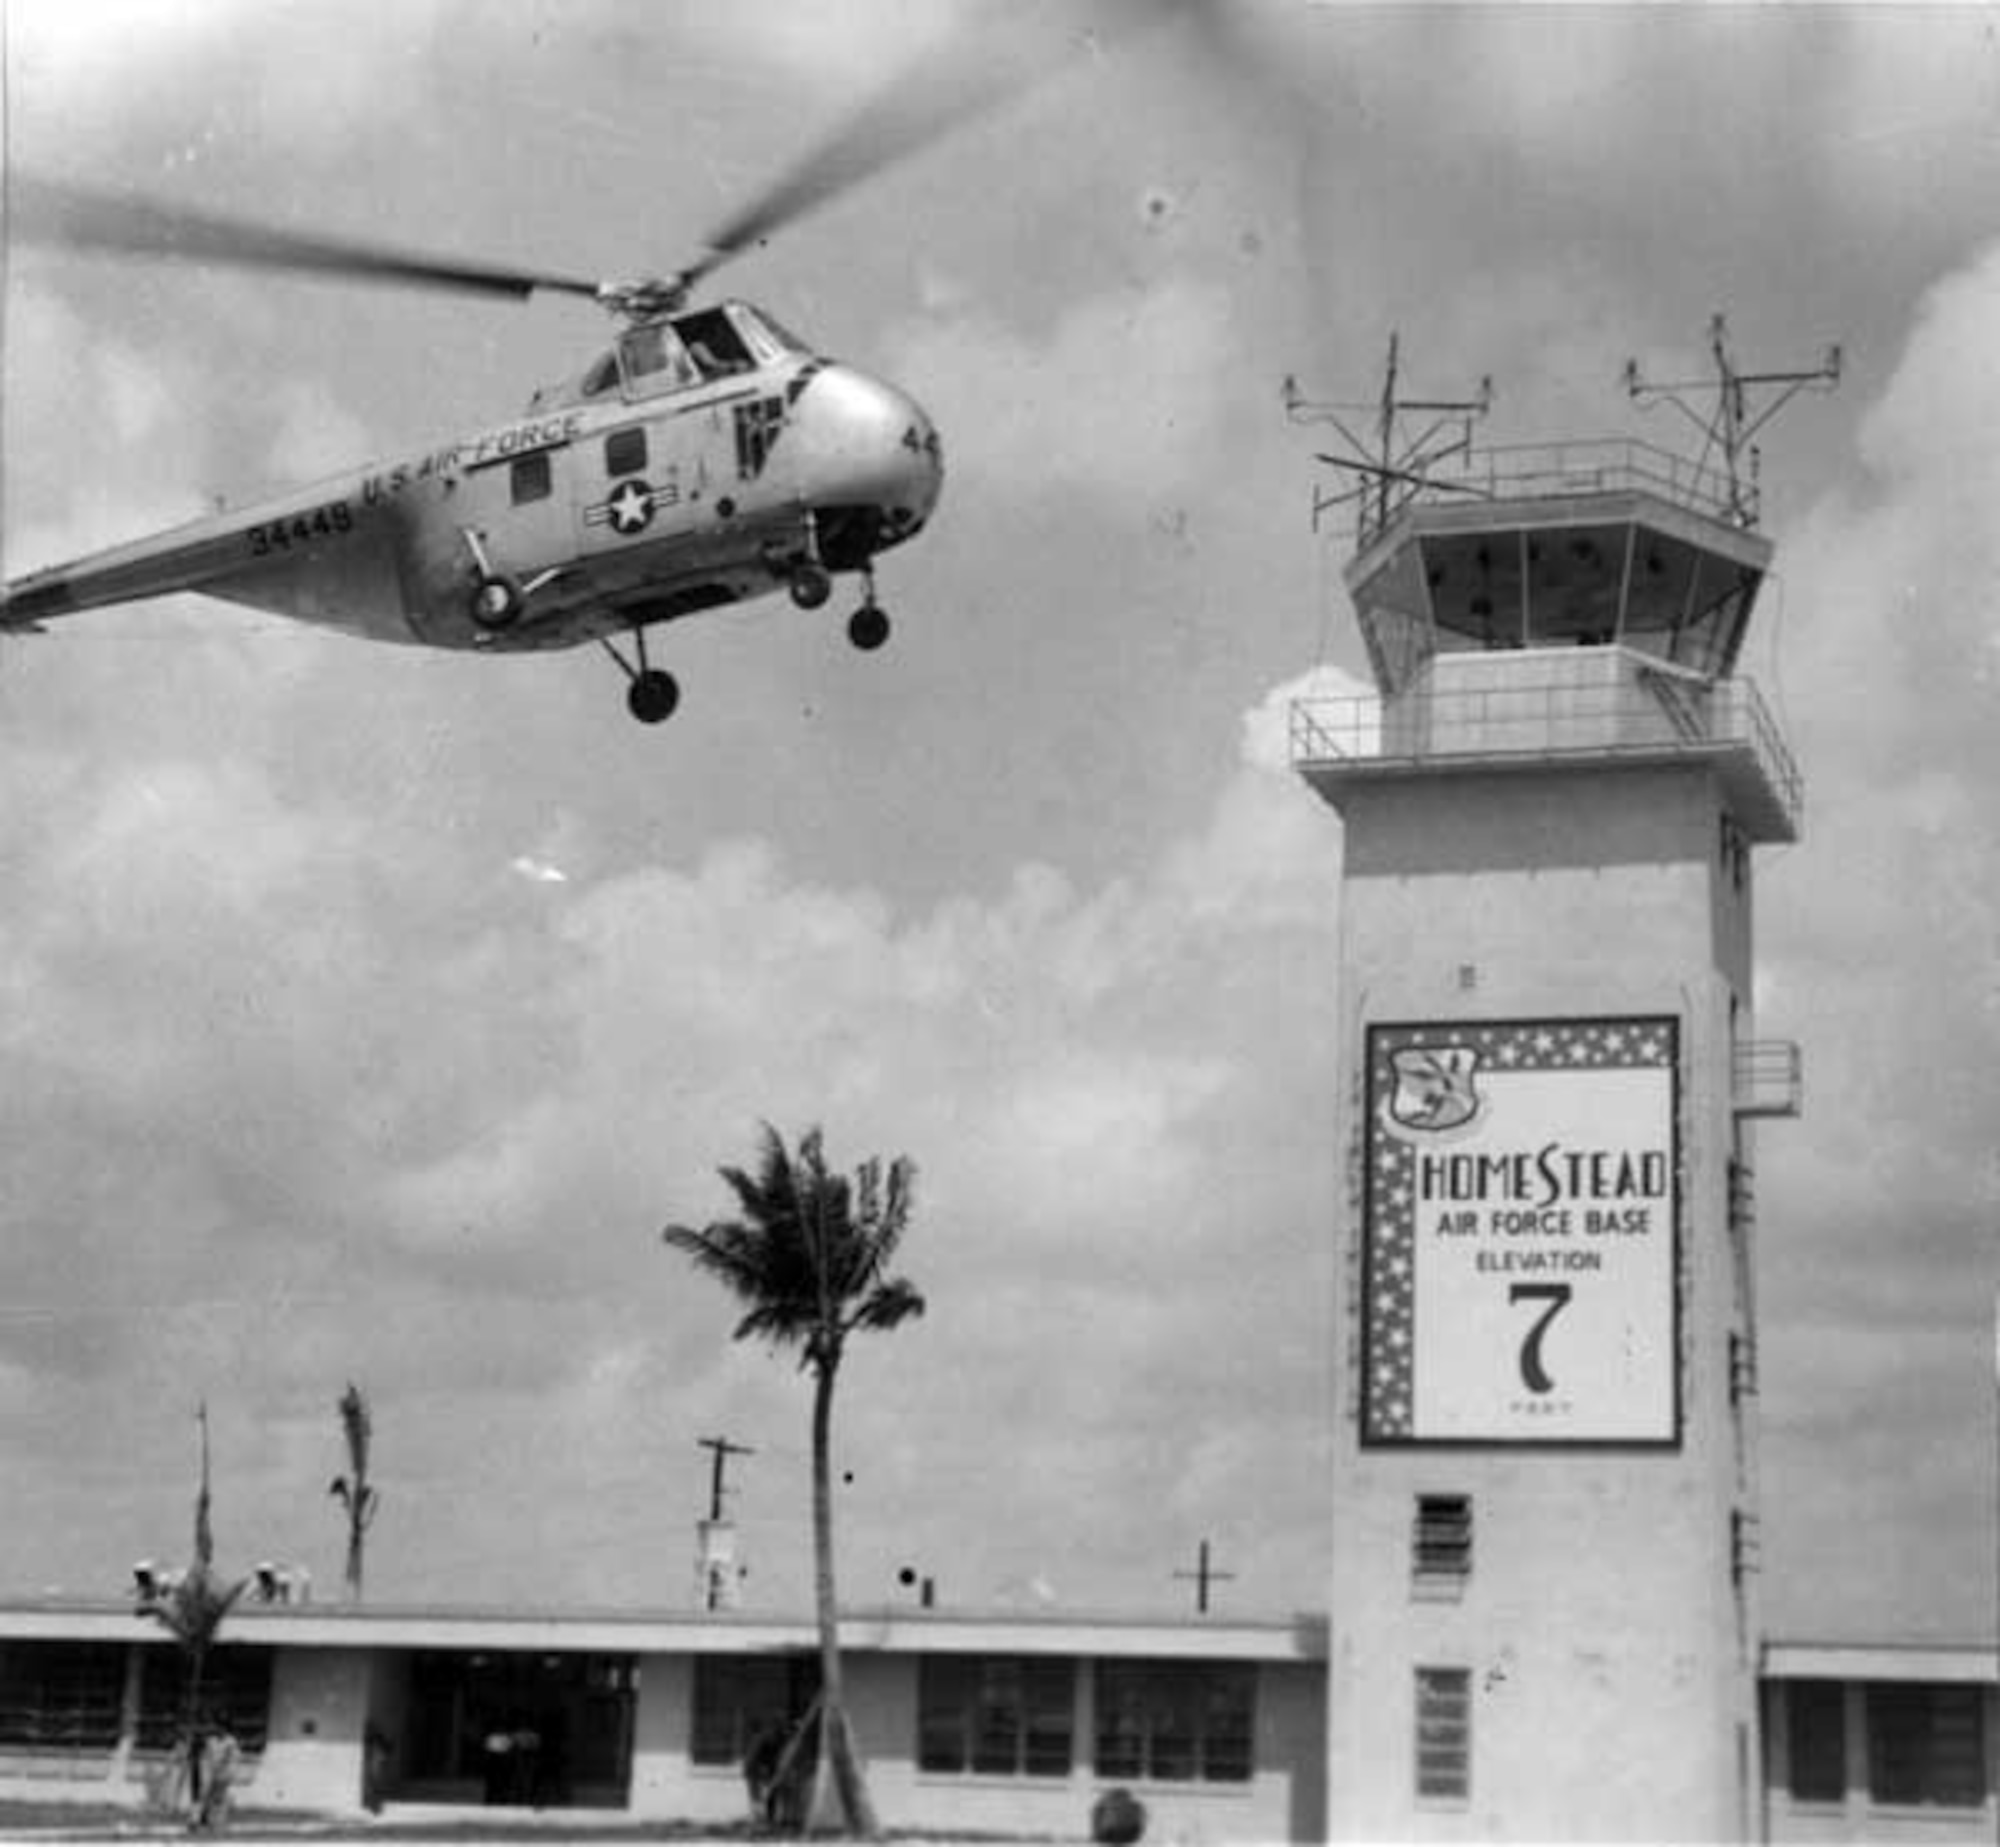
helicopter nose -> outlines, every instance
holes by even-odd
[[[823,510],[841,509],[871,515],[871,550],[884,549],[914,535],[928,521],[941,492],[943,468],[941,441],[929,416],[904,392],[853,368],[830,363],[809,378],[792,412],[801,491],[808,503]]]

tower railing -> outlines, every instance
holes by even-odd
[[[1733,1110],[1737,1116],[1797,1117],[1801,1111],[1803,1096],[1803,1054],[1797,1042],[1787,1040],[1747,1040],[1735,1044],[1732,1061]]]
[[[1650,493],[1677,506],[1735,527],[1744,524],[1742,488],[1733,493],[1727,473],[1634,438],[1602,438],[1486,447],[1467,451],[1462,466],[1412,480],[1383,481],[1380,490],[1359,497],[1359,546],[1365,551],[1411,504],[1462,504],[1468,498],[1498,502],[1639,492]],[[1754,525],[1754,488],[1748,516]]]
[[[1307,697],[1293,701],[1290,714],[1291,760],[1299,771],[1376,773],[1463,765],[1518,767],[1577,758],[1618,759],[1709,758],[1738,779],[1781,837],[1796,838],[1802,816],[1804,781],[1755,684],[1743,679],[1708,680],[1652,665],[1632,654],[1637,671],[1578,679],[1572,655],[1551,654],[1544,669],[1533,664],[1544,657],[1514,656],[1505,681],[1439,685],[1434,679],[1400,693]]]

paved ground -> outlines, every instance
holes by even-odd
[[[789,1838],[752,1831],[748,1826],[735,1830],[668,1822],[635,1822],[625,1817],[525,1815],[505,1821],[400,1821],[392,1815],[363,1819],[242,1814],[223,1836],[191,1836],[183,1822],[90,1805],[0,1803],[0,1843],[120,1843],[226,1841],[232,1847],[311,1847],[355,1843],[386,1847],[391,1843],[432,1843],[436,1847],[536,1847],[573,1841],[585,1847],[619,1847],[623,1843],[671,1843],[675,1847],[752,1847]],[[1050,1838],[1023,1836],[955,1836],[891,1832],[888,1842],[947,1846],[959,1842],[982,1844]]]

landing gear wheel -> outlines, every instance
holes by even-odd
[[[679,702],[679,687],[673,675],[663,670],[649,668],[634,675],[627,690],[628,709],[635,720],[648,725],[659,724],[671,716]]]
[[[848,622],[848,637],[854,647],[864,652],[872,652],[884,645],[890,635],[890,620],[878,605],[871,602],[864,604],[853,613]]]
[[[790,595],[796,606],[803,610],[815,610],[823,606],[832,594],[833,578],[823,567],[812,563],[805,563],[796,567],[791,574],[789,585]]]
[[[483,630],[498,631],[508,628],[519,618],[525,606],[525,596],[519,581],[503,573],[481,577],[471,599],[471,615],[475,624]]]

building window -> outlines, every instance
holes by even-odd
[[[222,1723],[245,1753],[261,1753],[267,1739],[274,1651],[271,1647],[223,1644],[210,1650],[203,1665],[202,1708]],[[141,1751],[170,1751],[179,1745],[183,1718],[188,1658],[177,1646],[155,1644],[145,1646],[142,1653],[137,1745]]]
[[[612,477],[643,472],[648,462],[647,432],[642,425],[616,430],[606,437],[604,446],[606,471]]]
[[[1075,1670],[1072,1661],[968,1656],[927,1656],[920,1659],[918,1762],[923,1772],[1067,1777],[1072,1770]]]
[[[511,465],[511,503],[518,506],[549,498],[552,492],[552,471],[550,455],[545,451],[517,458]]]
[[[116,1748],[120,1734],[127,1651],[123,1644],[52,1641],[19,1641],[0,1644],[0,1746],[26,1749],[109,1753]]]
[[[1253,1772],[1256,1669],[1247,1665],[1198,1662],[1098,1662],[1095,1677],[1096,1717],[1095,1771],[1098,1776],[1166,1781],[1245,1782]]]
[[[1785,1715],[1789,1795],[1797,1802],[1843,1802],[1846,1790],[1845,1691],[1843,1683],[1826,1680],[1796,1680],[1785,1683]]]
[[[1974,1685],[1872,1683],[1866,1693],[1871,1801],[1884,1806],[1934,1806],[1976,1808],[1986,1802],[1987,1778],[1983,1732],[1982,1689]]]
[[[716,1766],[741,1764],[760,1735],[770,1731],[787,1732],[810,1703],[812,1690],[817,1684],[817,1662],[798,1657],[731,1657],[701,1655],[694,1658],[691,1754],[694,1764]]]
[[[1416,1795],[1420,1801],[1463,1802],[1470,1798],[1471,1742],[1470,1672],[1463,1668],[1418,1667],[1415,1676]]]
[[[1460,1494],[1429,1494],[1416,1497],[1412,1547],[1413,1578],[1419,1591],[1458,1591],[1470,1576],[1472,1564],[1473,1509],[1471,1496]]]

